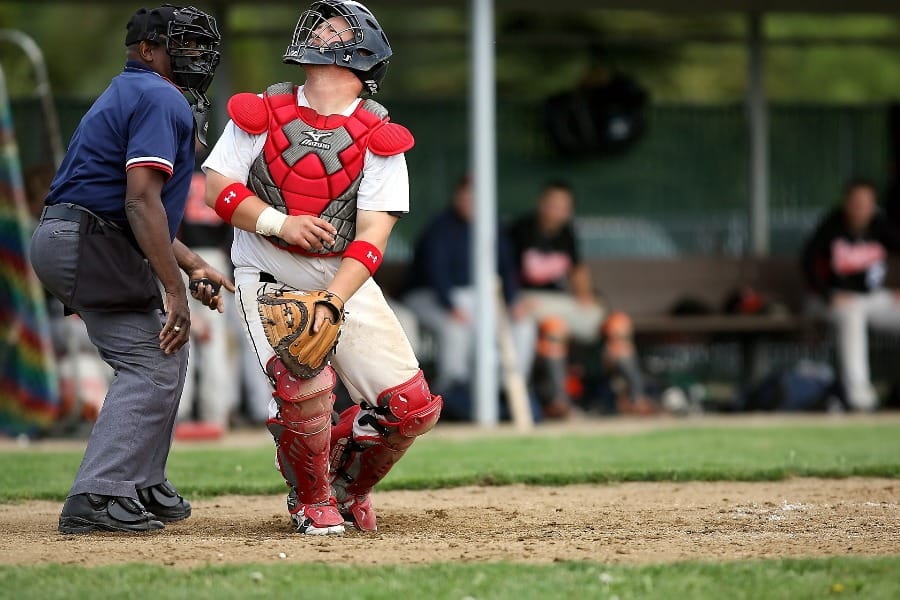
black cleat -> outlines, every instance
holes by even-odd
[[[80,494],[67,498],[59,518],[59,532],[67,534],[77,534],[98,531],[127,532],[142,532],[160,530],[165,526],[143,507],[139,501],[124,497],[117,497],[92,494]]]
[[[160,521],[169,522],[182,520],[191,516],[191,506],[189,502],[179,495],[176,488],[167,480],[162,483],[146,488],[138,490],[138,495],[145,508]]]

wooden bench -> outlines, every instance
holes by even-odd
[[[633,318],[636,336],[640,342],[667,343],[708,343],[725,340],[738,342],[743,379],[747,382],[766,375],[772,367],[767,342],[782,341],[799,344],[822,344],[828,341],[831,332],[827,323],[811,317],[806,309],[810,294],[798,259],[791,257],[736,258],[684,257],[676,259],[610,259],[591,261],[590,266],[594,283],[608,301],[610,308],[627,311]],[[762,314],[726,314],[723,310],[726,299],[743,285],[752,288],[770,303],[771,310]],[[694,300],[713,309],[708,315],[673,315],[672,308],[685,299]],[[892,258],[889,266],[887,286],[900,289],[900,258]]]
[[[612,259],[596,260],[589,263],[594,285],[604,296],[611,307],[629,312],[636,321],[644,320],[648,328],[658,329],[666,325],[660,318],[670,316],[673,306],[689,298],[710,308],[712,315],[672,317],[672,328],[706,328],[729,327],[728,323],[718,318],[726,298],[740,287],[748,286],[771,301],[779,303],[790,313],[795,314],[801,311],[805,298],[805,287],[798,260],[782,258],[745,259],[731,258],[686,257],[675,259]],[[680,326],[676,321],[683,321]]]
[[[799,259],[791,257],[743,258],[708,257],[682,257],[669,259],[594,259],[589,262],[593,283],[611,309],[625,311],[633,318],[636,337],[646,341],[678,343],[730,339],[740,343],[744,373],[749,378],[761,376],[767,368],[763,342],[774,339],[807,339],[820,340],[827,330],[824,324],[808,317],[804,310],[808,294]],[[743,286],[750,287],[765,298],[775,309],[763,314],[725,314],[722,309],[727,297]],[[388,295],[400,298],[407,275],[407,263],[387,262],[378,270],[376,279]],[[709,314],[674,315],[671,308],[687,298],[710,308]],[[892,260],[888,285],[900,288],[900,260]]]
[[[685,257],[676,259],[613,259],[592,261],[590,265],[594,285],[602,294],[611,309],[626,311],[633,319],[636,337],[639,343],[688,343],[701,344],[725,340],[738,342],[743,378],[748,381],[763,376],[769,369],[764,342],[775,340],[810,338],[823,331],[819,324],[805,315],[803,309],[808,295],[798,260],[789,258],[760,258]],[[747,287],[761,295],[770,309],[760,314],[729,314],[724,311],[726,300],[738,290]],[[673,309],[688,302],[696,308],[706,308],[705,314],[673,314]]]
[[[761,328],[781,331],[801,326],[804,320],[798,317],[805,301],[805,288],[797,261],[779,258],[756,259],[698,258],[672,259],[597,259],[589,263],[595,288],[601,293],[611,308],[625,311],[632,316],[639,331],[650,333],[680,332],[751,331]],[[749,286],[772,301],[783,305],[785,310],[773,315],[722,315],[720,309],[727,296],[742,285]],[[387,295],[397,298],[401,297],[407,277],[408,264],[401,262],[386,262],[374,276]],[[679,300],[690,298],[709,306],[714,314],[698,316],[670,316],[670,310]]]

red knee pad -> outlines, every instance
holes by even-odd
[[[416,437],[429,431],[436,423],[439,417],[442,406],[442,398],[431,394],[429,387],[421,370],[409,380],[397,386],[388,389],[379,394],[377,405],[382,408],[387,408],[396,421],[379,417],[379,424],[386,427],[394,428],[405,437]]]
[[[298,403],[327,394],[330,394],[336,385],[336,374],[330,366],[326,366],[321,372],[312,378],[304,379],[291,374],[279,358],[273,356],[266,365],[266,372],[275,381],[276,387],[275,396],[287,403]]]

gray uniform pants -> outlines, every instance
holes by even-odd
[[[188,353],[187,345],[173,355],[165,355],[159,347],[159,334],[165,322],[165,314],[157,310],[142,312],[80,312],[91,341],[98,349],[104,361],[114,369],[115,375],[89,439],[84,457],[69,495],[88,493],[137,498],[136,490],[162,483],[166,478],[165,467],[172,440],[173,429],[185,376]],[[74,284],[78,257],[79,223],[58,219],[43,219],[32,236],[30,258],[35,271],[46,288],[58,298],[67,298]]]

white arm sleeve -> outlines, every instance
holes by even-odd
[[[204,172],[211,169],[230,179],[246,184],[252,164],[261,151],[267,137],[267,133],[256,135],[249,134],[236,126],[233,121],[229,120],[220,137],[201,167]]]
[[[367,149],[365,159],[363,175],[357,199],[357,209],[376,211],[405,213],[409,212],[409,186],[407,166],[404,153],[387,157],[376,155]]]

